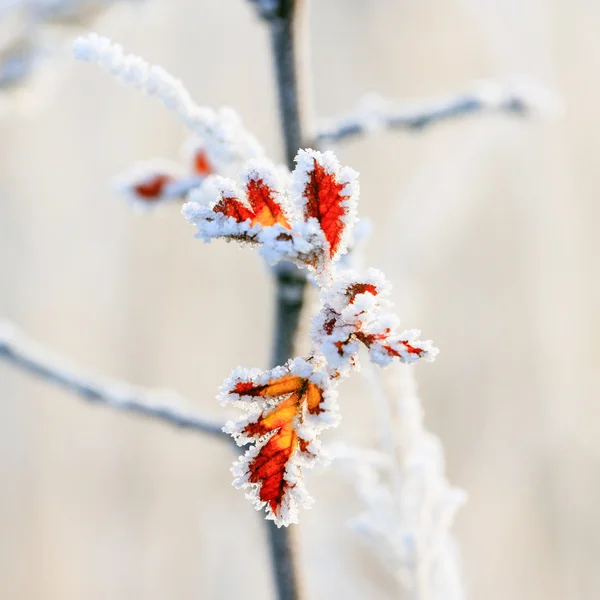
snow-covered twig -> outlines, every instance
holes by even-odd
[[[407,593],[415,600],[460,600],[464,597],[457,554],[450,531],[455,511],[466,501],[466,494],[462,490],[452,487],[446,479],[443,450],[439,439],[424,428],[422,407],[418,396],[412,366],[396,365],[390,379],[382,381],[383,371],[368,365],[363,370],[379,416],[382,441],[382,451],[365,451],[340,445],[336,447],[337,461],[349,475],[364,506],[364,511],[352,521],[353,528],[370,542]]]
[[[138,56],[125,53],[119,44],[114,44],[110,39],[91,33],[86,36],[79,37],[73,44],[74,55],[79,60],[98,64],[122,83],[133,87],[151,96],[157,97],[185,126],[211,146],[212,153],[225,162],[229,162],[235,159],[246,161],[252,158],[263,156],[264,152],[260,144],[243,126],[238,116],[233,110],[226,108],[217,111],[196,105],[183,83],[159,66],[151,65]]]
[[[69,365],[66,361],[52,356],[48,351],[29,339],[13,325],[9,323],[0,323],[0,358],[30,373],[71,391],[91,402],[111,407],[115,409],[152,418],[162,422],[179,428],[217,436],[229,440],[221,430],[222,424],[200,416],[183,406],[188,403],[180,396],[174,392],[146,390],[134,387],[127,383],[112,381],[103,381],[87,375]]]
[[[413,106],[391,102],[377,95],[366,96],[360,103],[358,108],[343,117],[326,122],[316,135],[316,141],[318,145],[330,144],[376,131],[385,129],[420,130],[428,126],[457,117],[463,117],[483,113],[501,113],[524,116],[534,113],[549,114],[560,113],[561,109],[559,101],[552,92],[540,86],[529,83],[522,83],[515,85],[503,85],[492,81],[481,83],[472,91],[458,95],[420,103]]]

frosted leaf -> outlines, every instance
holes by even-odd
[[[296,167],[292,175],[292,196],[297,212],[306,223],[315,223],[322,230],[326,241],[326,249],[323,261],[326,265],[327,260],[335,261],[347,251],[347,242],[356,219],[357,206],[359,191],[356,172],[348,167],[342,168],[334,154],[330,151],[323,153],[310,149],[299,151],[296,157]]]
[[[311,506],[312,500],[304,487],[303,470],[314,466],[319,460],[321,447],[317,437],[322,430],[337,424],[337,395],[327,374],[316,369],[310,361],[296,358],[281,366],[267,371],[237,368],[223,384],[219,398],[222,404],[233,404],[243,410],[243,414],[238,420],[228,422],[224,429],[241,445],[250,445],[247,451],[233,464],[234,487],[247,489],[247,496],[258,509],[266,508],[268,517],[280,526],[298,522],[298,508]]]
[[[382,366],[388,365],[396,358],[405,363],[411,363],[421,359],[432,361],[438,352],[430,341],[421,341],[417,339],[419,333],[416,329],[397,334],[398,318],[391,312],[392,306],[388,298],[391,287],[381,272],[375,269],[369,269],[364,275],[350,270],[341,273],[338,268],[333,284],[321,292],[321,307],[319,313],[313,318],[311,334],[314,343],[319,352],[324,356],[332,373],[343,373],[357,366],[357,355],[360,344],[367,347],[372,361]]]

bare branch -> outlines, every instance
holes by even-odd
[[[464,117],[481,113],[501,113],[519,116],[527,116],[533,113],[553,113],[560,112],[560,103],[552,92],[534,85],[519,85],[512,88],[491,82],[480,85],[472,91],[455,96],[424,102],[412,107],[403,104],[393,103],[379,96],[371,95],[364,98],[357,109],[346,115],[325,125],[318,133],[315,141],[318,146],[337,142],[384,129],[417,131],[434,124],[457,117]]]
[[[136,388],[125,382],[103,381],[87,375],[77,370],[62,359],[52,356],[48,351],[29,339],[14,326],[8,323],[0,323],[0,358],[28,372],[77,394],[88,401],[111,407],[122,411],[153,418],[164,423],[180,428],[230,439],[221,430],[222,425],[197,415],[183,407],[188,403],[184,398],[173,392],[148,390]]]

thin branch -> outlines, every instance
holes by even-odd
[[[297,151],[303,146],[303,125],[302,94],[300,88],[298,69],[298,39],[300,35],[300,13],[304,0],[253,0],[262,16],[268,22],[271,38],[271,47],[278,93],[280,119],[287,165],[292,171]],[[291,263],[282,263],[273,270],[276,282],[276,305],[271,366],[281,365],[294,356],[294,344],[304,303],[306,284],[306,275]],[[278,600],[300,600],[301,593],[294,539],[296,531],[290,527],[276,527],[273,521],[265,521],[274,573]]]
[[[134,387],[127,383],[112,381],[103,381],[85,374],[68,364],[65,360],[54,357],[46,350],[30,340],[13,325],[6,323],[0,323],[0,358],[25,371],[77,394],[86,400],[122,411],[149,417],[166,424],[180,428],[229,439],[221,430],[221,424],[197,415],[182,407],[187,403],[184,398],[173,392],[147,390]]]
[[[560,112],[560,104],[552,92],[531,84],[518,86],[513,89],[493,82],[489,82],[470,92],[423,103],[411,108],[388,101],[376,95],[367,96],[354,111],[325,125],[318,133],[315,141],[317,145],[329,144],[364,135],[371,132],[385,129],[419,131],[427,127],[450,119],[484,113],[500,113],[519,116],[527,116],[534,112],[551,113]]]
[[[280,262],[273,270],[276,280],[276,309],[273,339],[271,363],[272,367],[284,364],[287,360],[295,355],[294,348],[294,341],[298,328],[304,301],[304,296],[306,285],[306,279],[304,273],[297,268],[292,262]]]
[[[305,0],[279,0],[277,9],[271,17],[267,19],[271,36],[271,47],[274,63],[278,94],[280,118],[284,141],[286,162],[289,168],[293,169],[295,156],[304,143],[302,127],[305,109],[299,81],[299,53],[297,39],[300,35],[301,23],[299,12]]]

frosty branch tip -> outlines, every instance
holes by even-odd
[[[365,96],[356,109],[341,117],[328,120],[316,134],[316,144],[320,146],[347,140],[380,130],[402,130],[419,131],[429,126],[451,119],[486,113],[501,113],[518,116],[525,116],[533,114],[551,115],[561,112],[560,100],[550,91],[530,82],[507,84],[491,81],[482,82],[467,92],[433,100],[426,100],[411,104],[395,103],[375,94]]]

